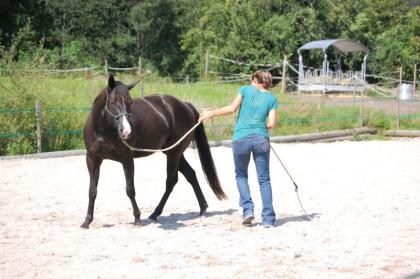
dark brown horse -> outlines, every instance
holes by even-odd
[[[177,141],[192,127],[197,123],[199,115],[196,109],[191,104],[183,102],[169,95],[153,95],[132,100],[128,91],[137,84],[124,85],[110,76],[108,80],[108,85],[96,98],[84,128],[84,142],[87,150],[86,161],[90,177],[88,210],[85,221],[82,225],[83,228],[88,228],[93,219],[93,214],[101,163],[104,159],[108,159],[120,162],[123,167],[126,180],[126,192],[132,204],[134,217],[134,224],[140,225],[140,211],[135,199],[134,174],[134,158],[147,156],[153,153],[147,152],[133,151],[123,144],[122,139],[126,140],[129,145],[137,148],[160,149],[170,146]],[[155,220],[160,215],[169,196],[178,180],[178,171],[182,173],[192,186],[200,207],[200,215],[204,214],[208,206],[200,187],[195,172],[184,157],[183,153],[191,141],[195,141],[198,151],[203,171],[210,186],[218,199],[227,198],[220,185],[204,129],[201,123],[197,128],[176,146],[172,149],[164,152],[167,157],[167,170],[166,189],[158,205],[149,218]]]

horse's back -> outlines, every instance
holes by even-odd
[[[131,123],[133,127],[133,136],[136,140],[137,144],[145,148],[160,148],[171,145],[184,135],[198,120],[198,114],[195,109],[192,109],[192,105],[182,101],[170,95],[159,95],[151,95],[133,100],[131,107]]]
[[[198,116],[195,109],[192,104],[182,101],[173,96],[169,95],[161,94],[155,94],[133,100],[132,110],[143,111],[142,115],[144,115],[146,111],[149,116],[153,115],[161,117],[154,117],[157,119],[164,117],[169,126],[179,121],[187,122],[196,121]]]

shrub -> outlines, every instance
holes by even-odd
[[[381,111],[373,110],[368,110],[365,116],[364,121],[364,126],[373,127],[373,128],[382,129],[390,129],[392,125],[391,124],[392,120],[391,117],[386,115],[385,112]]]

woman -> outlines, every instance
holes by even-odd
[[[254,206],[249,187],[248,180],[248,167],[251,153],[252,153],[256,168],[263,206],[261,215],[263,227],[273,227],[275,220],[275,214],[272,203],[272,194],[269,169],[270,151],[270,144],[267,129],[274,129],[276,122],[277,106],[277,98],[268,91],[272,84],[272,78],[270,72],[259,70],[252,75],[251,81],[251,85],[241,87],[239,93],[235,99],[230,105],[214,110],[204,110],[200,116],[201,122],[211,117],[232,114],[239,110],[234,133],[232,140],[232,145],[235,168],[236,180],[240,196],[240,205],[243,209],[243,225],[250,225],[254,217]]]

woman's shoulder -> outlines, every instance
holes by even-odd
[[[242,91],[246,91],[253,90],[256,88],[252,85],[243,85],[245,86],[241,86],[240,89]]]
[[[257,89],[254,86],[250,85],[244,85],[246,86],[241,86],[239,91],[242,96],[244,96],[249,93],[253,92]]]
[[[267,91],[266,93],[265,91],[265,98],[267,103],[271,105],[273,104],[277,104],[278,101],[277,96],[274,95],[271,91]]]

